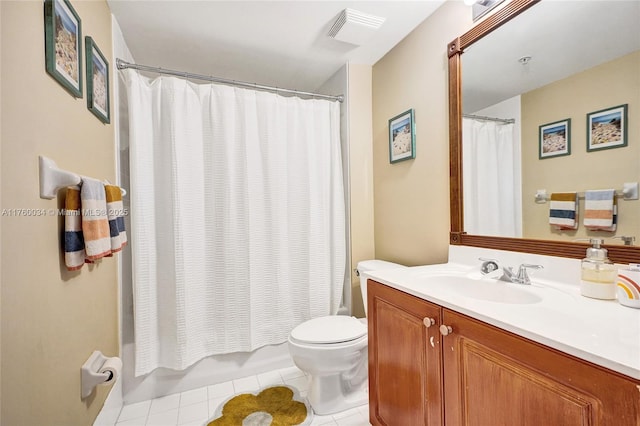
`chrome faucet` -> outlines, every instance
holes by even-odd
[[[503,267],[503,274],[500,280],[525,285],[530,285],[531,283],[530,279],[527,273],[527,269],[543,269],[542,265],[525,264],[521,264],[518,269],[516,274],[511,267]]]

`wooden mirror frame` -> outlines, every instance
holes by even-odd
[[[449,128],[450,150],[450,219],[451,223],[450,244],[470,246],[580,259],[585,257],[585,252],[589,245],[585,243],[581,243],[547,240],[470,235],[464,232],[463,211],[462,148],[462,95],[461,72],[461,55],[467,47],[536,4],[541,0],[513,0],[491,15],[467,32],[454,40],[448,46],[449,92]],[[640,263],[640,246],[607,245],[610,260],[617,263]]]

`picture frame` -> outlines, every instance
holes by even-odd
[[[561,120],[545,124],[539,126],[539,159],[543,159],[571,155],[571,118]]]
[[[593,112],[587,114],[587,151],[589,152],[606,149],[617,148],[627,146],[627,110],[628,104],[625,104]]]
[[[415,145],[415,139],[416,135],[415,128],[415,118],[414,109],[410,109],[394,117],[389,120],[389,153],[390,163],[394,163],[415,158],[416,154]]]
[[[46,70],[55,80],[75,97],[80,99],[83,95],[82,56],[82,24],[80,18],[68,0],[44,0],[45,47],[45,58]]]
[[[88,35],[85,39],[85,45],[87,93],[87,108],[101,121],[106,124],[110,123],[109,73],[109,63],[91,37]]]

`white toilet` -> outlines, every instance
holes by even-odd
[[[337,315],[314,318],[301,324],[292,330],[288,339],[290,353],[296,366],[309,375],[311,380],[308,395],[308,400],[317,415],[327,415],[368,403],[368,344],[366,319]],[[366,313],[367,300],[366,295],[366,273],[376,270],[400,268],[405,266],[379,260],[359,261],[357,268],[360,278],[361,289]]]

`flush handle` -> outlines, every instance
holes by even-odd
[[[436,323],[434,318],[426,317],[423,320],[423,322],[426,328],[428,328]]]
[[[453,331],[451,326],[449,326],[442,324],[439,329],[441,334],[444,336],[446,336],[452,333]]]

